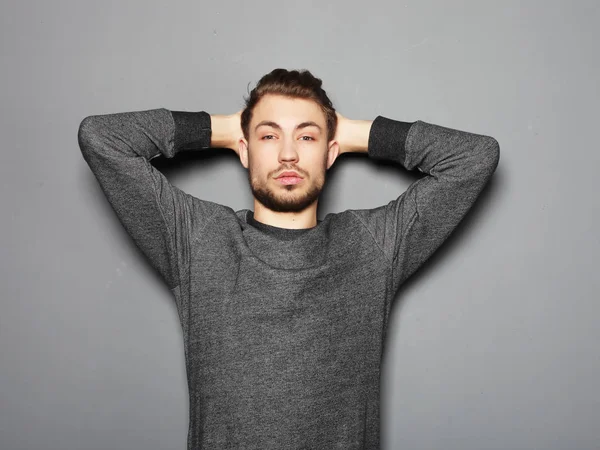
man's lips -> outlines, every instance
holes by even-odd
[[[303,179],[297,172],[291,171],[285,171],[278,176],[277,179],[279,182],[285,185],[297,184],[298,183]]]
[[[277,178],[278,181],[283,184],[286,185],[296,184],[302,181],[302,178],[298,177],[287,177],[283,176]]]

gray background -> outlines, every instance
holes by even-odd
[[[0,447],[4,449],[185,449],[188,423],[188,403],[181,330],[170,292],[126,235],[82,157],[76,141],[79,123],[88,115],[159,108],[227,114],[242,108],[242,97],[262,75],[277,67],[307,68],[320,78],[340,113],[354,119],[374,119],[378,114],[404,121],[419,120],[496,137],[502,149],[497,173],[470,215],[431,260],[402,287],[393,312],[382,381],[382,438],[386,449],[600,449],[600,389],[598,234],[599,201],[597,196],[600,12],[598,2],[515,2],[441,1],[293,2],[255,0],[251,2],[31,2],[2,2],[0,13],[2,80],[0,86],[3,157],[1,172]],[[371,163],[364,155],[344,155],[333,167],[318,214],[378,206],[398,197],[419,174]],[[196,196],[240,209],[253,206],[245,172],[234,152],[225,150],[210,157],[175,161],[161,169],[176,186]]]

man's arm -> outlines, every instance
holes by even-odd
[[[494,172],[499,162],[499,144],[493,137],[448,128],[420,121],[414,123],[398,121],[379,116],[373,121],[353,121],[342,118],[343,141],[340,148],[346,151],[366,152],[370,158],[397,162],[408,170],[417,169],[426,175],[410,185],[406,191],[386,205],[371,209],[351,210],[369,230],[375,241],[389,261],[392,272],[394,293],[403,282],[419,268],[447,238],[473,205]]]
[[[190,250],[189,238],[192,228],[202,228],[215,210],[215,204],[195,198],[174,186],[150,163],[151,159],[161,155],[167,158],[172,158],[181,151],[199,150],[213,146],[224,147],[228,143],[212,140],[211,116],[205,112],[179,112],[162,109],[91,116],[87,117],[81,122],[78,133],[78,141],[83,156],[95,176],[108,200],[127,232],[166,282],[170,289],[177,287],[188,269],[185,262]],[[216,116],[212,126],[216,129],[215,138],[229,134],[230,121],[229,116]]]

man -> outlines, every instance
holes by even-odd
[[[377,116],[373,121],[350,120],[335,112],[319,80],[307,71],[276,69],[262,78],[246,100],[246,109],[230,116],[160,109],[85,117],[78,133],[80,149],[123,225],[172,290],[182,324],[190,400],[188,449],[378,449],[380,444],[380,367],[390,307],[400,285],[430,257],[466,214],[498,166],[499,146],[495,139],[419,121],[408,123]],[[317,220],[317,206],[325,175],[340,153],[362,152],[374,159],[395,161],[410,171],[416,168],[426,174],[395,199],[382,206],[327,214],[323,220]],[[255,210],[238,210],[191,196],[172,185],[149,161],[159,155],[171,158],[181,151],[200,151],[210,147],[234,149],[248,172]]]

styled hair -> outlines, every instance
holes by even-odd
[[[322,80],[314,76],[307,70],[288,70],[281,68],[277,68],[262,77],[246,99],[245,97],[245,107],[241,115],[241,126],[245,139],[249,139],[249,126],[252,118],[253,110],[257,103],[267,94],[274,94],[281,95],[292,98],[297,98],[313,100],[318,104],[325,115],[327,127],[327,141],[331,140],[335,135],[337,124],[337,116],[335,110],[331,101],[322,87]]]

